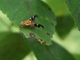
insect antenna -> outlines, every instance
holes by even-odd
[[[28,0],[26,0],[27,5],[31,16],[30,20],[34,22],[35,20],[38,16],[39,15],[36,15],[32,17],[32,13]],[[40,29],[40,27],[44,28],[44,26],[40,24],[34,24],[35,27],[39,27]]]
[[[36,21],[34,20],[39,16],[36,15],[32,17],[32,13],[28,0],[26,0],[27,5],[31,16],[30,20],[32,21]]]
[[[32,13],[28,0],[26,0],[27,5],[31,16],[32,16]]]

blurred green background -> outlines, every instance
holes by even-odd
[[[62,46],[74,56],[76,60],[80,60],[80,31],[78,31],[78,29],[75,25],[73,18],[72,18],[69,10],[66,4],[65,0],[42,0],[46,3],[47,3],[56,15],[57,24],[56,27],[55,32],[53,36],[52,40],[56,42]],[[1,44],[2,43],[3,43],[4,38],[5,36],[10,37],[6,35],[9,35],[7,34],[15,33],[19,33],[19,28],[14,26],[13,25],[11,21],[9,19],[6,14],[3,14],[0,10],[0,39],[1,43],[0,41],[0,49],[3,48],[4,48],[4,50],[9,48],[5,48],[6,45],[4,44],[8,44],[8,43]],[[20,57],[24,59],[22,60],[36,60],[36,57],[35,57],[33,52],[28,53],[26,52],[24,53],[28,54],[28,55],[24,57]],[[27,49],[26,47],[26,49],[22,48],[24,52],[25,49],[26,51]],[[27,46],[25,43],[25,47]],[[16,44],[18,43],[13,42]],[[21,56],[25,55],[23,54],[24,55],[19,55]],[[24,44],[20,45],[23,46],[23,45]],[[15,49],[14,53],[16,51]],[[18,48],[20,49],[19,46]],[[13,44],[12,46],[14,46]],[[33,58],[30,58],[31,57]]]

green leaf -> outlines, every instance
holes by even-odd
[[[37,39],[40,39],[46,41],[46,42],[47,45],[51,45],[51,39],[54,32],[56,20],[55,22],[55,16],[52,11],[51,11],[47,5],[40,0],[28,0],[27,4],[28,3],[30,7],[30,9],[32,12],[32,16],[37,15],[38,15],[38,17],[35,22],[37,24],[41,24],[45,27],[44,28],[40,28],[36,27],[32,28],[28,27],[30,28],[25,27],[27,28],[21,28],[21,32],[24,33],[24,34],[27,38],[30,37],[30,33],[33,33]],[[13,20],[13,22],[16,26],[20,26],[20,22],[24,21],[30,18],[31,17],[29,11],[29,9],[26,3],[26,0],[0,0],[0,8],[6,15],[7,13],[7,15],[12,22]]]
[[[0,40],[1,40],[10,33],[6,32],[7,33],[3,32],[5,33],[0,32]]]
[[[73,54],[76,60],[80,60],[80,54]]]
[[[66,0],[68,6],[70,11],[71,11],[72,15],[72,17],[73,17],[76,24],[77,24],[79,31],[80,29],[80,6],[79,8],[80,4],[80,0]]]
[[[71,53],[69,53],[63,48],[54,42],[53,43],[51,46],[44,46],[40,44],[35,40],[37,39],[31,38],[30,38],[26,41],[30,44],[29,45],[32,49],[34,53],[37,58],[37,60],[76,60],[72,57],[73,56],[69,54]]]
[[[74,22],[72,17],[69,15],[67,16],[61,16],[57,17],[57,19],[56,32],[58,33],[59,37],[63,39],[67,36],[74,26]]]
[[[22,37],[21,35],[13,33],[8,33],[4,32],[6,33],[0,33],[0,60],[21,60],[22,59],[31,51],[28,46],[25,42],[25,41]]]

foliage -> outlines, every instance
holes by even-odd
[[[80,31],[79,15],[80,11],[79,10],[79,0],[74,1],[72,0],[0,0],[0,10],[3,12],[0,12],[0,28],[1,26],[0,33],[0,60],[21,60],[32,51],[36,57],[37,59],[38,60],[75,60],[76,57],[76,60],[79,60],[79,54],[78,57],[76,53],[73,58],[72,54],[70,54],[63,46],[59,44],[54,42],[55,41],[53,35],[56,29],[56,33],[57,32],[59,37],[61,38],[65,38],[73,28],[75,26],[74,23],[74,21],[77,25]],[[28,27],[30,26],[26,27],[21,27],[20,23],[24,21],[29,19],[31,17],[35,15],[39,16],[38,17],[34,22],[34,23],[39,24],[40,24],[45,27],[44,28],[38,27]],[[69,11],[68,9],[69,7]],[[57,25],[56,23],[57,21]]]
[[[31,51],[27,44],[25,42],[21,35],[20,35],[16,33],[17,34],[13,33],[9,33],[5,32],[7,33],[0,33],[0,60],[19,60],[23,58],[24,58],[25,54],[26,55]],[[5,58],[4,59],[4,57],[5,57]]]
[[[68,6],[70,11],[71,11],[72,17],[73,17],[75,22],[77,25],[80,31],[80,16],[79,18],[80,14],[80,7],[79,9],[80,4],[80,0],[72,1],[74,0],[66,0]]]
[[[56,30],[58,34],[61,38],[65,38],[72,29],[74,27],[74,23],[73,18],[69,15],[67,16],[61,16],[57,17],[57,21]]]
[[[55,20],[55,16],[52,11],[50,11],[48,6],[41,1],[39,0],[30,0],[32,1],[28,0],[26,3],[26,0],[19,0],[15,1],[17,0],[12,1],[12,0],[11,1],[7,0],[1,0],[0,3],[1,3],[0,6],[1,10],[5,13],[6,13],[8,17],[9,17],[12,22],[13,20],[14,25],[19,26],[20,26],[20,22],[24,21],[25,20],[30,18],[30,15],[29,10],[27,6],[27,4],[30,5],[30,9],[32,10],[32,14],[31,12],[32,16],[37,15],[38,15],[38,17],[35,22],[38,24],[41,24],[45,27],[43,28],[35,28],[37,27],[33,28],[19,28],[22,30],[20,32],[24,33],[25,37],[28,38],[30,37],[30,33],[33,33],[36,37],[38,39],[45,40],[47,45],[51,45],[51,38],[54,32],[55,22],[54,18]],[[47,35],[48,32],[50,35]],[[2,7],[6,6],[5,7],[5,8]],[[7,2],[8,1],[10,2]]]

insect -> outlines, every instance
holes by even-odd
[[[25,26],[24,27],[30,26],[28,27],[40,27],[44,28],[44,26],[40,24],[37,24],[34,22],[35,20],[38,16],[36,15],[34,16],[29,19],[25,21],[20,23],[21,27]]]
[[[35,15],[29,19],[25,21],[20,22],[20,26],[23,27],[38,27],[41,28],[39,27],[44,28],[44,26],[40,24],[36,24],[35,21],[36,18],[38,18],[38,15]],[[44,41],[41,39],[37,39],[34,34],[32,33],[30,33],[30,37],[32,37],[36,38],[38,42],[39,42],[44,45],[46,45],[46,41]],[[28,0],[26,0],[27,5],[31,16],[32,16],[32,12],[29,5]]]

